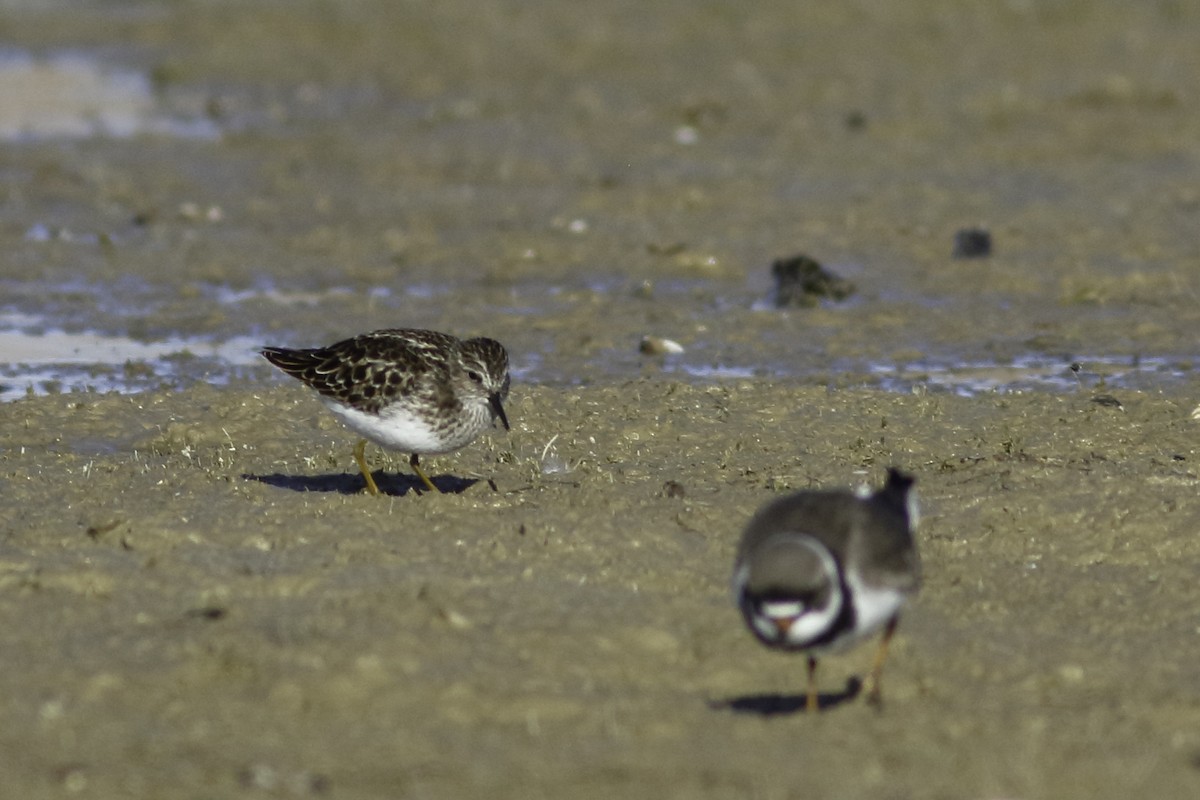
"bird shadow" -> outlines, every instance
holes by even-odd
[[[754,714],[764,717],[790,715],[806,712],[807,698],[805,694],[772,694],[745,695],[709,701],[709,707],[715,710],[727,710],[737,713]],[[839,692],[818,693],[818,710],[823,712],[851,701],[858,697],[862,689],[862,680],[853,676],[847,680],[845,688]]]
[[[297,492],[317,492],[347,495],[366,494],[365,482],[359,474],[342,473],[336,474],[310,475],[260,474],[246,473],[241,476],[243,480],[256,481],[264,484]],[[391,496],[404,496],[411,493],[426,494],[429,490],[418,477],[404,474],[386,474],[380,471],[371,473],[381,494]],[[430,477],[434,485],[442,494],[461,494],[480,480],[447,475]]]

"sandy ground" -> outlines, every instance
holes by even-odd
[[[179,335],[311,345],[379,326],[411,325],[497,337],[510,348],[518,374],[509,410],[515,428],[426,463],[447,495],[420,495],[401,458],[370,451],[385,498],[361,495],[348,434],[300,387],[262,367],[159,387],[154,362],[124,367],[141,395],[64,394],[0,404],[0,774],[12,797],[661,798],[1188,798],[1200,796],[1200,516],[1196,440],[1200,150],[1198,12],[1188,3],[761,3],[742,11],[724,3],[229,2],[12,3],[1,28],[6,43],[38,55],[76,49],[152,76],[157,114],[211,121],[220,139],[159,136],[13,141],[0,148],[0,277],[6,309],[152,342]],[[927,511],[919,538],[927,582],[899,629],[878,714],[845,691],[871,658],[868,647],[822,663],[825,714],[799,713],[804,659],[764,651],[743,628],[727,589],[734,543],[753,510],[789,489],[877,484],[889,464],[914,472]],[[870,367],[936,359],[1001,365],[1030,354],[1084,367],[1067,392],[974,396],[873,391]],[[769,263],[797,251],[813,254],[859,287],[849,302],[805,310],[771,310]],[[992,258],[951,259],[954,232],[974,224],[994,233]],[[677,338],[689,352],[662,365],[635,352],[644,333]],[[1101,356],[1171,365],[1130,388]],[[692,378],[679,364],[739,368],[743,377]]]

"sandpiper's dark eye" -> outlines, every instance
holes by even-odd
[[[477,383],[482,384],[483,380],[482,376],[479,372],[473,371],[468,371],[467,374],[470,380]]]

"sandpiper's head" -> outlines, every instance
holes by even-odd
[[[510,382],[508,355],[502,344],[490,338],[475,338],[464,341],[461,350],[462,367],[467,377],[467,388],[469,393],[482,399],[488,404],[493,422],[498,418],[506,430],[511,429],[502,404],[509,392]]]

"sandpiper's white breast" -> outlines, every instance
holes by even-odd
[[[437,430],[421,415],[415,414],[402,403],[394,403],[382,409],[378,415],[354,409],[330,398],[322,398],[326,405],[351,429],[384,447],[410,453],[427,454],[447,453],[458,449],[471,441],[478,432],[477,428],[459,430],[472,435],[447,436]]]

